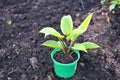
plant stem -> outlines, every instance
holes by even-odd
[[[63,43],[65,48],[64,49],[67,56],[67,47],[68,49],[66,42],[65,42],[62,40]]]
[[[67,53],[69,53],[71,48],[75,42],[76,40],[76,39],[73,41],[71,41],[69,49],[68,48]]]
[[[74,62],[74,58],[70,55],[69,56]]]
[[[70,52],[70,55],[74,54],[73,53],[73,52],[74,51]]]
[[[60,42],[63,48],[63,52],[66,56],[66,50],[65,49],[66,47],[63,40],[61,39],[59,39]]]
[[[63,43],[65,48],[67,48],[66,43],[62,40],[64,39],[61,39],[62,43]]]

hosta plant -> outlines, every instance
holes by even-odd
[[[61,34],[53,28],[51,27],[46,27],[40,30],[39,33],[44,33],[45,35],[45,37],[49,35],[51,35],[57,38],[58,40],[59,41],[52,40],[48,40],[46,41],[41,45],[46,46],[52,48],[60,48],[66,56],[69,55],[70,55],[74,52],[71,52],[71,49],[79,50],[82,51],[87,52],[88,49],[93,49],[98,48],[100,47],[96,44],[92,42],[88,42],[90,41],[86,42],[78,43],[76,41],[78,37],[86,31],[91,20],[93,13],[92,13],[88,15],[82,23],[82,24],[77,27],[78,28],[73,28],[73,23],[72,19],[70,15],[64,16],[62,17],[60,27],[63,34]]]

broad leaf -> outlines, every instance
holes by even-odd
[[[84,45],[79,43],[77,43],[73,45],[75,46],[71,48],[74,48],[72,49],[80,50],[86,52],[87,52],[87,51]]]
[[[76,40],[79,35],[77,35],[81,33],[82,32],[78,29],[74,29],[70,35],[66,37],[67,40],[71,40],[72,41]]]
[[[70,15],[66,15],[68,16],[64,16],[61,20],[61,26],[60,24],[61,28],[61,32],[62,31],[64,35],[68,35],[72,32],[73,26],[73,24],[72,19]]]
[[[67,36],[67,38],[65,39],[73,41],[75,40],[83,33],[87,30],[89,24],[93,14],[92,13],[88,15],[86,19],[85,17],[85,20],[83,22],[78,28],[73,30],[69,36]]]
[[[82,23],[78,28],[80,31],[81,29],[81,33],[79,35],[85,32],[87,29],[92,17],[93,13],[92,13],[88,15]]]
[[[109,11],[111,11],[115,8],[116,4],[111,4],[109,7]]]
[[[51,35],[54,36],[58,38],[64,38],[64,36],[63,36],[53,28],[49,27],[45,27],[47,28],[44,28],[38,32],[40,33],[44,33],[46,38],[47,35]]]
[[[82,42],[84,43],[80,43],[85,46],[86,49],[95,49],[101,47],[96,44],[92,42]]]
[[[42,45],[53,48],[58,48],[62,49],[62,45],[60,43],[53,40],[47,40],[47,41],[42,44]]]

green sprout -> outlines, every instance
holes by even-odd
[[[63,52],[65,55],[72,54],[70,53],[71,49],[80,50],[86,52],[87,52],[88,49],[93,49],[101,47],[96,44],[92,42],[88,42],[76,43],[77,38],[86,31],[91,20],[93,13],[92,13],[88,15],[85,19],[79,27],[78,25],[78,28],[73,29],[73,23],[72,19],[70,15],[64,16],[62,17],[60,26],[61,30],[64,35],[62,35],[57,31],[53,28],[51,27],[46,27],[40,30],[39,33],[44,33],[45,35],[45,37],[49,35],[51,35],[57,38],[58,40],[59,41],[52,40],[48,40],[46,41],[41,45],[53,48],[60,48]]]
[[[7,24],[10,26],[12,25],[12,21],[10,20],[6,22],[8,23]]]
[[[109,6],[109,11],[111,11],[117,6],[119,9],[120,7],[120,0],[101,0],[101,4],[104,5],[104,4]]]

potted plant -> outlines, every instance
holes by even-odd
[[[52,48],[56,48],[51,52],[51,57],[53,61],[54,65],[54,69],[57,76],[65,78],[69,78],[73,76],[75,74],[78,60],[80,59],[80,55],[79,50],[86,52],[87,52],[88,49],[93,49],[98,48],[100,47],[96,44],[92,42],[86,42],[80,43],[76,43],[77,38],[83,33],[86,31],[91,20],[93,13],[89,14],[80,26],[77,27],[79,28],[73,29],[73,23],[72,19],[70,15],[64,16],[62,17],[60,26],[61,30],[64,35],[62,35],[53,28],[49,27],[44,28],[39,31],[39,33],[44,33],[45,35],[45,37],[49,35],[51,35],[57,38],[58,40],[59,41],[52,40],[48,40],[41,45],[45,46],[50,47]]]

